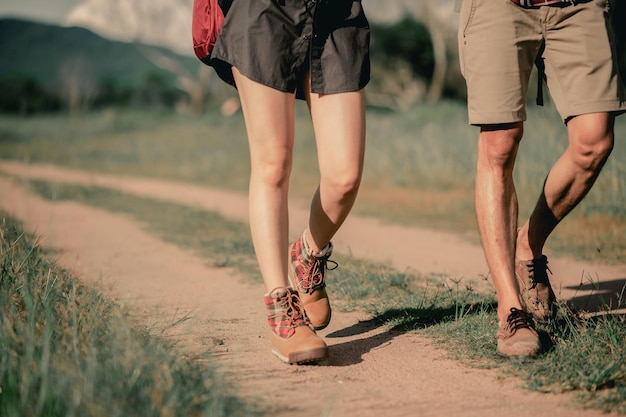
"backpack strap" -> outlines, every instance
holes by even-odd
[[[538,75],[536,103],[539,106],[543,106],[544,103],[543,98],[543,82],[545,78],[545,65],[543,57],[543,53],[545,49],[545,40],[542,42],[536,57],[535,60],[535,65],[538,71]]]

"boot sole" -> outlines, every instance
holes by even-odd
[[[271,348],[272,353],[282,361],[289,364],[300,364],[317,363],[322,362],[328,359],[328,348],[320,348],[312,349],[304,351],[290,353],[288,357],[281,354],[276,348]]]
[[[527,355],[510,355],[502,353],[498,351],[496,351],[497,355],[502,358],[505,359],[515,361],[525,362],[526,361],[531,361],[537,358],[539,354]]]

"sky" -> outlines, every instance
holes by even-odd
[[[62,23],[65,17],[69,12],[73,6],[81,2],[81,0],[2,0],[0,3],[0,17],[17,17],[49,23]]]

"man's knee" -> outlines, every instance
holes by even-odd
[[[570,151],[575,164],[585,171],[594,171],[602,166],[611,153],[614,146],[614,142],[613,125],[611,116],[603,114],[598,114],[583,118],[575,118],[568,124],[570,136]]]
[[[479,164],[486,164],[495,168],[512,169],[514,164],[518,148],[523,135],[523,126],[520,122],[515,124],[497,125],[485,125],[481,127],[479,142]]]

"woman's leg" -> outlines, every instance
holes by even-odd
[[[295,98],[293,94],[281,92],[246,78],[233,67],[233,72],[242,105],[249,143],[251,164],[251,172],[249,188],[249,213],[251,233],[260,270],[267,290],[287,286],[287,273],[286,252],[288,245],[288,189],[291,170],[294,135],[294,110]]]
[[[313,197],[311,204],[309,222],[306,235],[308,243],[315,252],[319,252],[327,245],[343,223],[353,206],[356,199],[362,175],[365,145],[365,104],[364,91],[360,91],[325,95],[307,93],[307,100],[310,110],[317,144],[320,175],[320,184]]]
[[[289,286],[287,276],[288,216],[288,189],[291,170],[294,135],[294,95],[281,92],[246,78],[233,67],[233,72],[241,100],[249,143],[251,163],[251,172],[249,192],[250,227],[258,263],[267,291],[264,298],[268,314],[267,318],[271,333],[272,352],[281,360],[288,363],[318,362],[328,357],[328,345],[311,330],[299,292]]]
[[[365,141],[365,121],[364,92],[360,91],[325,95],[315,94],[305,92],[311,114],[317,145],[320,176],[320,183],[313,197],[310,208],[309,223],[303,235],[292,244],[289,251],[290,279],[292,284],[300,293],[303,305],[314,329],[323,329],[329,324],[331,317],[331,308],[326,290],[325,280],[328,260],[332,253],[333,248],[330,241],[346,218],[355,201],[362,176]]]

